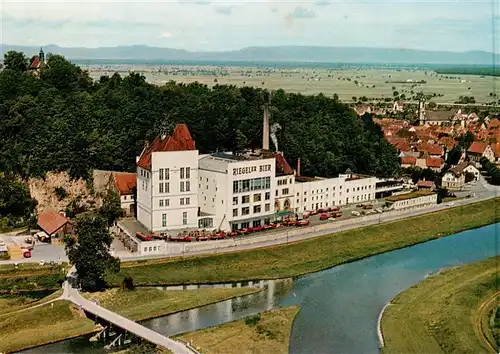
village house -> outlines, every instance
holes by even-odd
[[[442,158],[430,157],[428,158],[426,158],[426,168],[428,168],[436,172],[440,172],[441,170],[444,166],[444,161]]]
[[[416,185],[419,191],[420,190],[434,190],[436,187],[434,182],[433,181],[419,180]]]
[[[477,166],[481,158],[486,157],[489,161],[494,162],[495,160],[495,156],[494,152],[489,144],[484,142],[480,142],[474,141],[471,145],[467,151],[467,155],[469,156],[470,160],[475,162]]]
[[[466,182],[466,173],[472,173],[477,181],[479,177],[479,171],[471,164],[467,162],[462,162],[462,163],[448,170],[444,175],[442,179],[442,187],[452,190],[462,190]]]
[[[411,167],[415,167],[416,165],[417,158],[409,156],[403,156],[405,157],[401,157],[400,160],[401,167],[406,168]]]
[[[404,110],[404,103],[401,101],[395,101],[393,105],[392,110],[394,112],[403,112]]]
[[[116,190],[120,197],[120,203],[123,210],[125,216],[134,216],[135,202],[134,190],[135,190],[137,182],[137,177],[136,173],[114,173],[114,178],[115,186]]]
[[[43,212],[38,215],[38,219],[37,223],[42,231],[37,234],[37,237],[42,240],[49,240],[55,244],[60,244],[64,242],[63,235],[70,235],[74,233],[73,227],[71,221],[66,217],[64,212],[52,212]]]

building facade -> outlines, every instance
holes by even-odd
[[[395,210],[408,210],[415,209],[437,205],[437,194],[429,191],[420,191],[418,192],[408,193],[386,198],[386,200],[390,207]]]
[[[157,137],[151,145],[146,146],[137,160],[137,220],[152,232],[163,234],[201,229],[234,230],[264,225],[290,214],[316,210],[323,208],[371,201],[375,200],[377,178],[369,176],[355,175],[349,171],[335,178],[305,177],[300,175],[300,159],[297,165],[297,171],[293,171],[281,152],[272,153],[267,149],[235,155],[227,152],[200,155],[186,125],[178,124],[171,136]],[[264,127],[264,134],[269,130]]]

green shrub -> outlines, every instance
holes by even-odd
[[[249,326],[254,326],[258,324],[260,322],[261,318],[260,314],[259,314],[245,318],[245,324]]]
[[[64,188],[60,187],[55,187],[55,193],[58,198],[59,202],[60,201],[66,198],[68,195],[67,191]]]

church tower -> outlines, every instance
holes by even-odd
[[[44,52],[42,48],[40,48],[39,56],[39,60],[41,63],[45,63],[45,57]]]

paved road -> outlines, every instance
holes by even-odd
[[[195,352],[190,349],[183,343],[175,341],[141,325],[102,307],[84,298],[79,294],[78,290],[72,287],[68,281],[65,281],[64,285],[64,292],[61,298],[66,299],[88,312],[101,318],[114,325],[123,329],[159,346],[166,348],[176,354],[194,354]],[[73,267],[68,274],[69,278],[75,277],[76,271],[74,267]]]
[[[343,226],[333,224],[331,229],[313,232],[308,232],[304,229],[305,233],[300,235],[292,236],[284,239],[274,240],[253,244],[236,246],[231,248],[207,250],[197,252],[181,253],[171,253],[167,255],[147,256],[134,256],[130,254],[119,254],[122,252],[117,252],[117,256],[123,261],[142,260],[147,259],[164,258],[191,255],[214,254],[246,250],[281,244],[303,240],[333,233],[376,224],[384,222],[393,221],[437,211],[485,200],[500,196],[500,186],[495,186],[489,185],[481,175],[479,181],[466,192],[458,192],[457,195],[474,193],[476,197],[464,199],[454,201],[452,206],[448,205],[450,203],[444,203],[431,207],[418,210],[402,212],[397,215],[377,214],[381,217],[377,220],[365,222],[360,217],[360,222],[356,224]],[[51,258],[47,251],[44,261],[51,261],[66,260],[66,257],[61,257],[59,253]],[[0,261],[0,264],[7,264],[27,262],[33,262],[33,259],[23,259],[15,261],[11,260],[5,261]]]
[[[500,195],[500,186],[494,186],[487,184],[482,175],[480,179],[466,194],[474,193],[475,197],[453,201],[451,206],[449,203],[443,203],[432,207],[403,212],[397,215],[378,214],[380,219],[372,221],[362,221],[361,218],[359,223],[351,225],[337,226],[333,223],[331,229],[312,232],[307,232],[303,234],[289,237],[285,239],[274,240],[263,242],[257,244],[241,245],[234,247],[222,249],[206,250],[198,252],[180,253],[173,253],[168,255],[150,256],[136,256],[122,257],[122,261],[133,260],[138,260],[160,258],[191,255],[214,254],[246,250],[298,241],[342,231],[358,228],[364,226],[375,225],[381,223],[422,215],[428,213],[460,206],[476,202],[487,200],[496,197]]]

